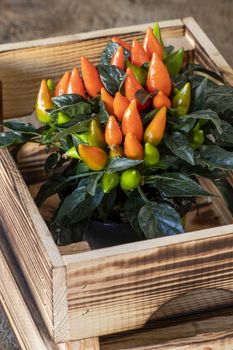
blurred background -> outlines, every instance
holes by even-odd
[[[61,35],[70,34],[114,27],[133,25],[170,19],[181,18],[188,16],[194,17],[228,62],[233,66],[233,27],[232,23],[233,17],[233,0],[142,0],[120,0],[116,1],[106,0],[71,0],[67,1],[61,0],[0,0],[0,43],[14,42]],[[14,336],[0,307],[0,350],[11,350],[18,349],[18,346],[14,339]]]
[[[233,27],[232,23],[233,17],[233,0],[142,0],[120,0],[116,1],[108,0],[71,0],[67,1],[61,0],[0,0],[0,43],[30,40],[38,38],[83,32],[114,27],[132,25],[169,19],[180,18],[187,16],[193,16],[201,26],[223,55],[228,62],[233,66]]]

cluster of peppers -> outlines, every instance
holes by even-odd
[[[51,80],[42,80],[36,103],[36,113],[38,118],[42,123],[49,124],[53,121],[47,110],[53,108],[52,97],[67,94],[78,94],[85,98],[100,96],[109,114],[108,120],[104,131],[97,119],[91,119],[88,132],[74,135],[82,141],[76,150],[75,145],[67,151],[63,156],[80,159],[93,171],[99,171],[105,168],[109,157],[126,157],[130,159],[143,160],[148,167],[158,164],[160,157],[158,146],[163,138],[166,126],[167,116],[167,109],[172,107],[176,116],[185,116],[189,109],[191,96],[189,83],[187,83],[179,90],[172,88],[171,76],[177,74],[181,68],[184,52],[183,48],[168,56],[162,40],[159,27],[156,23],[153,29],[148,27],[142,46],[136,38],[132,42],[132,46],[117,37],[113,37],[112,41],[120,44],[111,59],[111,64],[126,72],[126,78],[124,82],[124,96],[120,90],[113,96],[108,93],[101,80],[97,68],[85,57],[81,57],[81,78],[78,70],[75,66],[71,72],[66,72],[54,89]],[[141,176],[137,169],[129,169],[122,172],[122,174],[105,172],[102,178],[102,190],[107,193],[120,184],[123,190],[132,190],[140,184]],[[199,122],[192,131],[191,146],[195,149],[199,148],[204,140],[204,134]],[[140,112],[152,104],[155,109],[154,117],[145,130],[142,123]],[[140,90],[151,93],[151,97],[143,105],[136,97],[136,93]],[[70,117],[63,113],[59,113],[57,123],[62,124],[70,121]],[[124,49],[130,52],[130,59],[125,59]]]

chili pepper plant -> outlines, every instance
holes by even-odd
[[[147,28],[143,44],[136,39],[128,44],[115,36],[105,47],[96,66],[89,61],[87,57],[81,57],[81,72],[75,66],[71,72],[66,72],[55,87],[51,79],[42,80],[36,101],[36,114],[42,125],[38,128],[32,124],[16,122],[2,122],[3,126],[9,130],[0,134],[0,147],[14,146],[15,154],[25,142],[35,142],[44,146],[48,156],[44,166],[50,177],[41,187],[35,199],[39,208],[47,198],[55,193],[59,195],[60,203],[52,221],[48,223],[58,245],[84,240],[90,222],[123,223],[131,225],[135,233],[135,239],[147,239],[185,232],[181,221],[198,196],[213,196],[197,183],[197,176],[211,179],[220,190],[229,209],[233,211],[232,189],[226,179],[233,166],[233,89],[225,84],[221,76],[196,64],[183,65],[184,48],[174,52],[173,46],[164,47],[159,27],[156,23],[154,28]]]

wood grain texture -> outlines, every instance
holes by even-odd
[[[151,327],[132,332],[103,337],[100,341],[101,350],[176,350],[232,350],[233,342],[233,334],[232,330],[233,322],[233,315],[232,310],[222,310],[222,311],[199,315],[195,315],[185,318],[172,320],[159,327],[151,328]]]
[[[186,35],[195,47],[195,55],[197,59],[201,61],[206,66],[212,68],[214,63],[216,69],[225,79],[229,84],[233,85],[233,71],[232,69],[217,49],[210,40],[197,23],[192,17],[183,18],[183,22],[185,26]]]
[[[27,188],[8,151],[9,150],[0,150],[0,206],[1,220],[4,224],[6,228],[5,233],[17,257],[20,266],[31,288],[38,306],[51,335],[56,336],[57,329],[62,339],[68,335],[68,323],[66,309],[65,267],[63,261],[47,227],[39,213],[32,198],[29,193]],[[64,313],[62,314],[54,310],[54,305],[62,305]],[[54,291],[54,287],[59,288]],[[60,327],[64,330],[61,332]]]
[[[209,230],[205,230],[169,237],[98,250],[76,255],[64,256],[67,266],[68,303],[70,327],[70,338],[75,339],[81,335],[85,337],[96,336],[142,327],[159,308],[170,300],[195,290],[200,290],[186,307],[187,310],[194,309],[203,309],[212,302],[202,298],[201,288],[228,290],[233,292],[233,252],[232,248],[233,242],[233,224]],[[222,293],[211,296],[211,300],[216,302],[219,306],[233,304],[233,293],[228,294],[222,299]],[[181,313],[180,302],[173,310],[173,315]]]
[[[83,55],[87,56],[93,63],[99,62],[99,56],[106,43],[110,41],[112,35],[118,32],[115,30],[108,30],[95,33],[79,34],[61,38],[46,39],[44,43],[40,42],[36,44],[28,43],[5,46],[0,44],[0,75],[3,85],[3,94],[4,118],[13,118],[29,114],[34,110],[35,98],[39,85],[38,85],[42,78],[51,78],[57,81],[62,75],[64,71],[69,70],[74,66],[80,67],[80,57]],[[189,41],[183,35],[184,29],[181,20],[161,23],[162,30],[165,40],[176,47],[184,46],[187,52],[193,49]],[[135,37],[141,41],[144,35],[142,31],[146,29],[148,24],[145,25],[122,28],[119,32],[121,37],[128,41]]]

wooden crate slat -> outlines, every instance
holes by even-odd
[[[233,258],[232,246],[233,242],[233,224],[228,226],[212,229],[210,237],[208,230],[185,234],[178,237],[171,237],[110,248],[77,255],[64,256],[67,266],[68,306],[71,331],[70,335],[71,339],[76,339],[81,334],[85,337],[107,334],[142,327],[155,311],[171,299],[196,289],[205,288],[218,288],[233,291],[233,272],[232,268]],[[233,294],[229,293],[225,300],[216,296],[216,304],[233,304]],[[203,308],[203,300],[200,292],[192,302],[192,307]],[[173,310],[173,314],[181,312],[178,305],[177,310]]]
[[[51,335],[56,331],[55,324],[58,329],[62,339],[68,335],[68,324],[64,327],[64,322],[68,323],[66,310],[65,267],[62,259],[50,233],[44,221],[40,215],[28,190],[8,151],[4,149],[0,151],[0,204],[1,220],[5,228],[5,234],[7,238],[16,252],[20,267],[24,273],[34,294],[36,301]],[[54,305],[62,303],[64,312],[61,316],[57,311],[54,315]],[[60,292],[59,299],[55,296]],[[59,327],[62,326],[62,333]]]
[[[184,24],[186,29],[186,34],[192,42],[196,49],[201,52],[209,59],[214,63],[218,71],[222,74],[225,79],[229,84],[233,85],[233,71],[232,69],[220,53],[200,27],[192,17],[188,17],[183,19]]]

